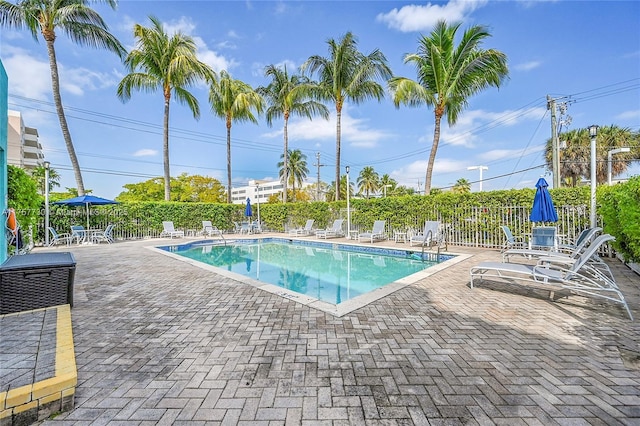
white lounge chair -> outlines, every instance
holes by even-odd
[[[216,227],[212,225],[212,221],[202,221],[203,227],[201,234],[204,236],[212,237],[213,236],[220,236],[222,235],[222,231]]]
[[[58,244],[65,243],[68,245],[72,242],[73,238],[70,233],[64,233],[58,234],[53,227],[49,227],[48,229],[51,234],[51,238],[49,244],[49,246],[53,246]]]
[[[184,237],[184,231],[178,230],[175,229],[172,221],[163,221],[163,228],[164,228],[160,235],[160,237],[168,237],[172,238],[177,237]]]
[[[325,239],[329,238],[344,237],[344,232],[342,228],[344,220],[342,219],[336,219],[331,227],[324,230],[320,230],[316,231],[316,237]]]
[[[435,243],[439,243],[443,240],[439,231],[440,225],[440,221],[426,221],[423,231],[415,235],[410,238],[410,246],[416,244],[426,246],[430,246]]]
[[[313,231],[314,219],[308,219],[306,222],[305,226],[302,228],[289,229],[288,235],[293,236],[306,236],[310,235]]]
[[[360,242],[364,240],[370,241],[372,243],[377,240],[382,240],[386,239],[385,229],[386,221],[384,220],[376,220],[371,231],[364,232],[358,235],[358,241]]]
[[[603,299],[620,304],[624,307],[629,316],[633,321],[633,317],[625,299],[614,280],[592,265],[590,260],[604,243],[614,240],[613,236],[606,234],[596,238],[591,245],[575,259],[569,259],[556,256],[541,257],[536,264],[529,264],[494,262],[483,262],[470,269],[471,280],[470,285],[472,289],[478,279],[482,280],[486,278],[503,280],[509,283],[539,288],[551,291],[568,291],[582,296]]]
[[[115,242],[115,239],[113,237],[112,232],[116,224],[109,224],[104,231],[97,231],[92,233],[91,238],[92,242],[97,243],[104,241],[110,244]]]
[[[547,256],[561,256],[575,258],[579,256],[583,250],[591,241],[596,234],[602,230],[602,228],[597,227],[585,229],[579,236],[575,245],[570,245],[566,244],[558,247],[557,251],[542,250],[538,249],[518,248],[505,250],[503,253],[503,262],[509,262],[512,257],[519,256],[530,258],[535,257],[535,258]]]
[[[526,240],[522,237],[515,237],[512,232],[509,226],[504,225],[499,227],[503,232],[506,238],[505,242],[503,246],[503,250],[508,250],[518,248],[528,248],[528,244]]]

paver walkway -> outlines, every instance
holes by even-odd
[[[474,252],[471,258],[342,317],[333,316],[140,247],[161,242],[150,241],[70,248],[77,260],[72,320],[78,376],[74,409],[44,423],[85,424],[279,424],[338,425],[443,424],[640,425],[640,321],[630,322],[621,308],[576,297],[554,302],[516,288],[485,284],[469,289],[469,268],[483,260],[499,260],[499,252],[449,247],[450,251]],[[636,318],[640,319],[640,278],[616,260],[614,272]]]

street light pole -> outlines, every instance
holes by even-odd
[[[350,232],[350,193],[349,174],[350,168],[351,167],[347,166],[345,167],[346,173],[346,189],[347,211],[347,236],[349,239],[351,235]]]
[[[256,200],[257,206],[258,220],[258,224],[259,226],[261,222],[260,219],[260,209],[259,190],[259,184],[256,183]]]
[[[590,177],[591,180],[590,185],[590,224],[591,228],[596,228],[596,144],[598,129],[598,125],[592,125],[588,127],[590,138],[590,168],[591,166]]]
[[[607,181],[609,186],[611,186],[612,182],[612,155],[620,153],[630,152],[630,148],[626,147],[621,147],[623,148],[618,148],[608,151],[607,163],[608,167],[608,176]]]
[[[45,245],[49,246],[50,243],[49,238],[49,221],[50,217],[49,204],[49,176],[50,162],[46,160],[43,164],[45,171],[45,220]]]
[[[488,167],[486,166],[471,166],[466,168],[468,169],[466,170],[479,170],[479,178],[480,176],[479,183],[479,191],[482,192],[483,172],[483,170],[488,170]]]
[[[392,186],[391,184],[387,184],[383,186],[384,190],[384,198],[386,198],[387,194],[387,188],[393,187]]]

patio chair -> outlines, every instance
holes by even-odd
[[[518,248],[528,248],[528,244],[523,237],[515,237],[512,233],[509,226],[504,225],[499,227],[503,232],[506,239],[503,245],[502,250],[506,250]]]
[[[540,249],[516,248],[503,251],[503,261],[508,262],[514,256],[522,256],[528,258],[536,257],[535,258],[555,255],[559,256],[575,258],[580,255],[584,249],[598,232],[602,231],[602,228],[597,227],[595,228],[589,228],[582,231],[577,240],[575,245],[567,244],[559,246],[557,251],[552,251]]]
[[[417,234],[412,236],[409,241],[410,246],[416,244],[424,246],[429,246],[435,243],[440,243],[443,239],[440,232],[440,221],[425,221],[425,223],[423,231]]]
[[[104,231],[99,231],[92,233],[91,238],[92,242],[97,243],[104,241],[110,244],[116,242],[112,235],[112,232],[116,224],[109,224]]]
[[[557,291],[566,291],[589,298],[602,299],[621,304],[625,309],[632,321],[633,317],[625,299],[614,279],[604,274],[601,270],[590,263],[590,259],[595,255],[602,245],[615,239],[612,235],[605,234],[596,238],[591,245],[575,259],[568,259],[557,256],[540,257],[536,264],[529,264],[494,262],[483,262],[471,268],[470,273],[471,278],[470,287],[473,288],[478,279],[482,280],[486,278],[503,280],[510,284],[549,290],[552,294]]]
[[[85,226],[77,225],[73,225],[70,227],[71,231],[71,237],[79,244],[85,241],[86,241],[87,232],[84,227]]]
[[[73,238],[70,233],[57,233],[53,227],[48,227],[48,231],[50,232],[51,236],[51,238],[49,242],[49,246],[52,246],[60,244],[65,243],[68,245],[72,242]]]
[[[305,226],[302,228],[289,229],[288,235],[293,236],[306,236],[310,235],[313,231],[314,219],[308,219],[306,222]]]
[[[372,243],[378,240],[382,240],[386,239],[385,229],[386,221],[384,220],[375,220],[372,230],[362,233],[358,234],[358,241],[360,242],[364,240],[368,240]]]
[[[202,235],[210,237],[215,236],[220,236],[222,235],[222,231],[213,225],[211,221],[202,221],[203,228],[201,232]]]
[[[345,234],[342,228],[344,220],[342,219],[336,219],[331,227],[323,230],[317,230],[315,234],[317,238],[322,238],[326,239],[329,238],[344,237]]]
[[[163,230],[160,234],[160,237],[169,237],[173,240],[173,237],[184,237],[184,231],[178,230],[176,230],[172,221],[163,221]]]

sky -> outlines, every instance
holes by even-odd
[[[111,31],[129,51],[134,46],[133,25],[150,26],[149,15],[159,19],[169,34],[178,30],[191,36],[198,46],[198,58],[217,71],[226,70],[235,78],[256,87],[269,84],[263,69],[272,64],[294,70],[312,55],[329,56],[328,39],[338,40],[349,31],[356,35],[360,52],[367,54],[379,48],[395,75],[416,79],[415,67],[404,63],[405,54],[417,52],[419,38],[430,33],[438,20],[461,23],[461,31],[474,25],[485,25],[491,34],[481,48],[501,50],[508,57],[509,77],[500,88],[491,87],[469,98],[454,127],[444,121],[433,174],[432,188],[447,188],[463,177],[472,183],[472,191],[479,191],[480,172],[467,167],[484,166],[482,190],[533,187],[540,176],[553,180],[544,163],[544,144],[551,135],[551,121],[547,95],[566,106],[566,114],[558,117],[563,130],[581,129],[593,125],[618,125],[638,132],[640,125],[640,1],[452,1],[444,2],[392,1],[124,1],[120,1],[115,11],[103,5],[95,5]],[[163,176],[162,143],[163,93],[134,92],[125,104],[116,95],[117,86],[127,72],[120,59],[113,53],[74,44],[60,31],[55,44],[60,74],[62,100],[87,191],[111,199],[124,191],[123,185]],[[389,93],[381,102],[346,103],[342,117],[341,167],[350,166],[350,177],[354,182],[363,167],[372,166],[379,175],[388,174],[401,184],[424,192],[425,171],[434,133],[434,112],[426,106],[396,108]],[[28,31],[0,29],[0,56],[9,77],[9,109],[21,111],[26,126],[37,128],[46,159],[61,176],[61,189],[77,187],[52,100],[49,64],[44,40],[34,41]],[[170,153],[171,175],[196,174],[218,178],[226,188],[226,123],[211,113],[205,84],[190,88],[199,101],[202,116],[196,121],[187,106],[172,101],[170,108]],[[283,147],[283,121],[274,121],[270,128],[262,116],[257,123],[234,123],[232,127],[232,186],[242,186],[252,179],[276,180]],[[330,120],[291,118],[289,122],[289,149],[300,149],[307,157],[309,183],[315,183],[320,155],[320,180],[329,183],[335,179],[336,106],[329,104]],[[640,173],[635,165],[622,178]]]

